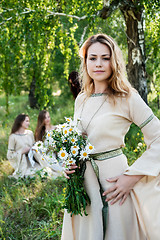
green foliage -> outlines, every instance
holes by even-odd
[[[2,239],[21,239],[42,240],[51,239],[56,240],[60,239],[61,230],[63,215],[63,211],[62,207],[63,203],[63,193],[62,189],[64,188],[65,181],[63,178],[51,179],[37,175],[35,178],[31,178],[15,180],[16,179],[10,179],[6,176],[1,177],[0,182],[0,197],[1,201],[0,214],[0,223],[1,221],[0,235]]]
[[[6,93],[6,110],[9,111],[9,96],[12,94],[19,94],[21,90],[30,90],[31,83],[35,81],[35,96],[41,109],[48,106],[52,105],[53,101],[52,93],[57,87],[61,89],[64,99],[71,95],[67,88],[67,78],[69,73],[73,70],[78,70],[80,61],[78,55],[78,50],[84,40],[92,34],[99,32],[104,32],[115,38],[122,49],[126,58],[127,52],[127,39],[125,33],[125,23],[119,11],[115,11],[111,18],[104,20],[99,17],[99,12],[103,7],[103,0],[95,0],[87,1],[81,0],[59,1],[39,0],[33,1],[29,0],[15,1],[10,0],[8,1],[2,0],[0,11],[0,80],[1,92]],[[159,1],[144,1],[131,1],[138,8],[145,8],[146,34],[146,46],[148,59],[147,64],[147,69],[149,73],[149,80],[151,80],[153,73],[157,80],[155,82],[157,93],[159,90],[159,75],[158,58],[159,26],[158,21]]]
[[[145,34],[146,42],[146,57],[147,59],[146,64],[148,76],[150,87],[150,91],[154,91],[157,96],[159,96],[160,94],[160,66],[159,61],[160,53],[159,49],[160,45],[159,39],[160,41],[160,25],[159,21],[160,5],[158,9],[158,7],[155,7],[151,9],[150,10],[146,8],[146,15],[145,19],[146,23],[146,30]],[[159,10],[159,12],[156,11]],[[152,83],[152,87],[151,85]]]
[[[124,154],[127,156],[129,166],[130,165],[132,165],[136,159],[140,157],[145,150],[146,148],[146,146],[144,142],[144,138],[142,133],[140,129],[134,124],[132,124],[129,131],[125,137],[125,147],[123,149]]]

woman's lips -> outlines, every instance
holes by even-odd
[[[95,73],[103,73],[105,71],[99,70],[95,71],[93,72]]]

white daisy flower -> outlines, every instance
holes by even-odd
[[[75,143],[77,140],[77,138],[73,137],[71,139],[72,144],[76,144]]]
[[[77,156],[78,154],[78,148],[71,147],[71,152],[73,156]]]
[[[35,149],[42,149],[43,147],[43,142],[41,141],[37,141],[34,146]]]
[[[62,160],[66,160],[68,156],[68,154],[65,149],[61,149],[58,153],[58,157]]]
[[[72,123],[72,119],[70,118],[65,117],[65,119],[68,123]]]
[[[64,126],[63,131],[64,136],[68,136],[70,132],[69,133],[69,128],[65,127]]]
[[[46,137],[49,138],[50,138],[53,133],[54,132],[48,131],[47,130]]]
[[[89,153],[93,152],[94,148],[94,145],[93,147],[90,143],[86,145],[88,146],[85,147],[85,150]]]
[[[80,153],[81,158],[84,160],[88,158],[88,154],[86,150],[82,150]]]
[[[75,145],[70,148],[72,149],[73,148],[79,150],[79,146]]]
[[[65,163],[66,163],[67,166],[69,166],[76,163],[76,160],[72,158],[68,158]]]
[[[63,123],[62,125],[61,123],[61,128],[64,128],[68,126],[68,124],[67,123]]]
[[[68,130],[69,130],[69,133],[73,132],[74,128],[70,126]]]

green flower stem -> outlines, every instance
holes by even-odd
[[[66,192],[65,199],[65,203],[64,208],[66,208],[68,213],[71,213],[71,217],[74,213],[76,215],[80,214],[82,217],[83,213],[85,215],[87,215],[86,210],[86,206],[91,203],[89,197],[84,188],[84,178],[85,177],[81,176],[81,171],[79,170],[80,171],[76,171],[76,173],[71,175],[70,179],[67,180]]]

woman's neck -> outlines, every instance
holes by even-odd
[[[19,134],[24,134],[26,131],[26,129],[22,127],[20,127],[16,133]]]
[[[95,84],[94,93],[103,93],[107,92],[107,88],[106,84]]]
[[[45,130],[48,131],[52,129],[52,127],[49,123],[49,125],[45,125]]]

